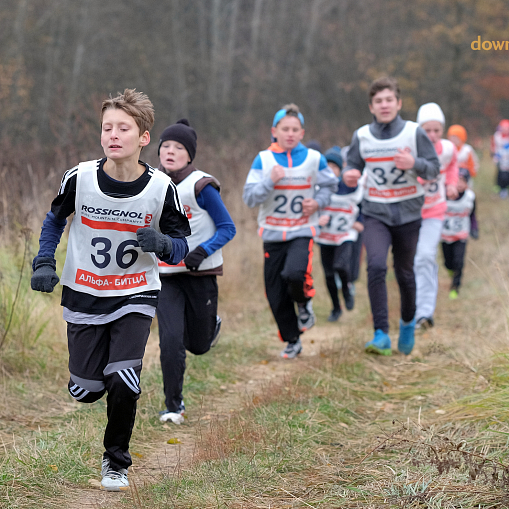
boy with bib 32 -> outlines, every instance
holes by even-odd
[[[318,209],[326,206],[329,202],[331,193],[336,189],[337,180],[324,157],[318,151],[305,147],[301,142],[304,135],[304,118],[296,105],[291,104],[284,107],[275,114],[271,131],[274,142],[268,149],[260,152],[253,162],[244,187],[243,200],[250,207],[259,206],[258,222],[260,235],[264,242],[265,263],[264,268],[266,294],[274,317],[278,326],[281,340],[287,343],[287,347],[280,353],[283,358],[295,358],[302,350],[300,338],[301,333],[313,326],[315,321],[311,300],[315,293],[311,275],[313,247],[313,239],[318,229]],[[297,303],[298,315],[294,309]]]
[[[107,392],[107,423],[103,441],[105,449],[102,461],[102,488],[109,491],[129,490],[127,470],[132,463],[129,451],[129,443],[135,420],[137,401],[141,394],[140,379],[143,357],[152,319],[155,315],[160,286],[157,257],[171,264],[177,264],[189,253],[186,238],[192,232],[174,185],[169,177],[139,160],[140,152],[150,141],[149,130],[154,122],[153,105],[144,94],[127,89],[123,93],[103,101],[101,117],[101,143],[106,157],[82,163],[65,173],[57,196],[53,201],[42,227],[39,252],[33,262],[32,290],[51,293],[59,280],[54,255],[69,216],[74,214],[69,236],[66,259],[61,278],[63,315],[67,323],[70,380],[68,386],[70,394],[77,402],[90,403],[97,401]]]
[[[424,201],[424,190],[418,179],[433,180],[439,175],[439,163],[434,147],[424,131],[414,122],[402,120],[398,113],[402,106],[399,86],[393,78],[380,78],[372,83],[369,94],[370,98],[369,108],[374,117],[373,122],[360,128],[354,133],[347,157],[347,166],[343,173],[343,181],[350,187],[355,187],[362,173],[366,172],[366,189],[362,203],[362,210],[364,218],[364,242],[367,254],[368,290],[373,317],[375,333],[373,339],[366,344],[366,351],[386,355],[392,354],[389,333],[388,301],[386,284],[387,256],[391,245],[394,261],[394,269],[400,292],[401,304],[401,314],[398,350],[407,355],[412,351],[414,344],[416,297],[416,285],[413,267],[421,220],[421,211]]]

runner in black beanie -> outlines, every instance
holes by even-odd
[[[169,126],[164,130],[160,137],[158,149],[158,154],[159,156],[161,144],[165,141],[170,140],[176,141],[183,144],[189,154],[191,161],[194,160],[196,153],[197,139],[197,135],[194,129],[189,125],[189,121],[184,118]]]

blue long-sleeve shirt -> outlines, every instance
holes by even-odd
[[[236,227],[221,198],[219,191],[213,185],[207,184],[196,197],[198,205],[208,213],[212,219],[215,225],[217,230],[212,237],[200,245],[206,251],[209,256],[216,251],[221,248],[235,236],[236,232]]]

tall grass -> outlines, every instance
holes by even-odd
[[[225,277],[220,280],[220,312],[225,330],[218,346],[204,357],[189,356],[184,395],[190,419],[180,428],[159,425],[156,414],[163,406],[162,381],[158,363],[157,322],[153,326],[142,373],[142,394],[131,447],[137,472],[150,469],[150,487],[142,487],[145,478],[130,474],[138,488],[122,500],[112,499],[112,507],[188,508],[321,507],[503,507],[507,490],[502,477],[507,453],[507,353],[508,341],[506,305],[509,270],[505,231],[509,213],[509,205],[492,195],[492,168],[486,158],[476,184],[481,240],[468,242],[464,281],[458,301],[447,300],[448,275],[440,268],[440,289],[435,328],[418,336],[415,352],[410,357],[374,358],[362,354],[362,346],[372,333],[364,270],[357,285],[356,310],[343,316],[338,324],[325,323],[330,304],[323,283],[323,275],[315,256],[317,327],[304,335],[304,355],[291,365],[280,362],[276,329],[263,294],[261,242],[256,235],[255,213],[240,203],[241,188],[251,160],[248,151],[217,153],[211,147],[204,170],[223,167],[224,198],[238,228],[238,235],[225,249]],[[88,478],[98,479],[105,415],[104,401],[88,406],[74,403],[66,393],[66,336],[57,294],[43,295],[28,291],[28,269],[18,297],[26,314],[13,319],[10,338],[2,352],[0,387],[0,501],[8,501],[6,507],[62,507],[69,495],[87,487]],[[5,252],[1,272],[14,299],[22,253],[20,244],[16,251]],[[178,438],[185,452],[178,469],[158,465],[174,446],[166,444],[169,438]],[[391,335],[397,328],[399,297],[392,274],[389,280]],[[25,322],[31,323],[31,340],[24,339]],[[427,454],[434,449],[440,453],[440,463]],[[488,464],[499,466],[497,481]],[[60,269],[64,251],[57,254]],[[478,469],[474,479],[469,468]],[[39,327],[50,320],[38,335]]]

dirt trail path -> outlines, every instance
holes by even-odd
[[[360,351],[359,338],[369,332],[365,326],[360,329],[354,325],[355,315],[364,313],[356,309],[352,314],[343,318],[341,323],[317,325],[303,336],[303,353],[296,360],[286,361],[278,356],[284,344],[275,341],[268,347],[266,359],[260,362],[242,367],[237,374],[237,382],[222,386],[222,396],[207,397],[206,403],[198,413],[195,408],[185,426],[163,425],[168,431],[167,438],[175,438],[181,443],[173,445],[161,440],[144,444],[144,457],[133,457],[134,464],[129,476],[132,489],[127,496],[133,497],[136,505],[136,489],[157,482],[164,476],[171,476],[191,463],[199,446],[199,433],[207,429],[209,422],[226,418],[233,412],[240,411],[248,399],[269,390],[272,382],[279,384],[286,377],[291,378],[310,369],[321,369],[316,357],[327,357],[330,350],[340,345],[346,355],[358,357]],[[464,338],[453,329],[441,328],[437,326],[429,332],[417,334],[415,351],[408,357],[396,354],[391,357],[364,356],[362,360],[383,378],[389,392],[394,388],[406,386],[427,370],[442,370],[446,374],[451,367],[461,366],[462,378],[470,380],[471,387],[484,388],[487,382],[471,368],[468,358],[473,354],[463,356],[462,345]],[[92,509],[114,507],[124,494],[106,493],[99,490],[99,480],[93,480],[90,488],[79,491],[67,507],[71,509]],[[380,415],[391,414],[404,404],[400,400],[375,406],[372,411],[374,420]],[[157,341],[151,339],[145,357],[145,366],[159,363],[159,353]],[[436,394],[430,395],[439,406],[442,397],[441,388],[437,387]],[[448,351],[442,350],[441,343],[447,341]],[[413,362],[417,356],[424,362]]]
[[[303,354],[297,360],[285,361],[278,356],[284,344],[274,341],[268,352],[267,359],[260,363],[244,367],[236,383],[222,386],[224,396],[207,398],[207,405],[203,407],[199,413],[195,412],[185,426],[163,425],[171,437],[178,440],[180,444],[168,444],[163,441],[144,444],[145,455],[141,458],[133,457],[133,465],[130,469],[129,480],[132,488],[127,496],[137,499],[136,489],[157,482],[164,476],[172,476],[192,461],[196,451],[198,434],[201,427],[212,420],[225,418],[234,411],[240,410],[243,403],[248,398],[259,394],[270,386],[272,380],[279,380],[292,376],[306,368],[309,360],[321,354],[323,350],[331,347],[333,342],[338,339],[338,328],[326,327],[317,325],[305,334]],[[125,493],[108,493],[100,490],[100,483],[98,479],[89,479],[90,488],[79,490],[67,505],[67,509],[94,509],[114,507]],[[157,341],[151,339],[147,348],[144,364],[148,366],[159,361],[159,352]]]

